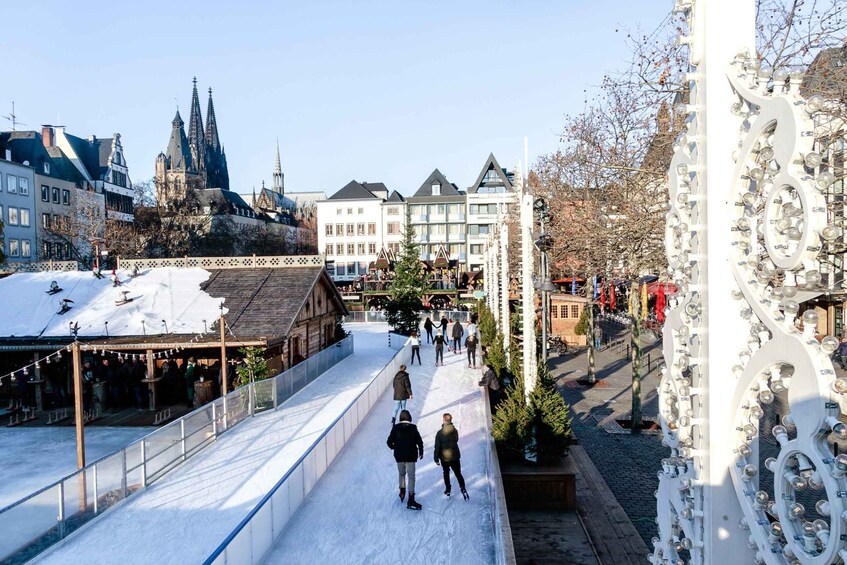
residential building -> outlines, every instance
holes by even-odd
[[[467,271],[478,271],[483,269],[485,244],[489,235],[509,213],[509,208],[519,201],[513,185],[513,174],[500,166],[493,154],[490,154],[482,168],[475,182],[467,189],[467,240],[468,250]]]
[[[0,151],[0,217],[3,223],[2,248],[7,263],[30,262],[36,259],[36,245],[35,186],[33,167],[13,162],[10,148]]]
[[[382,204],[382,216],[381,220],[382,226],[382,237],[381,244],[376,246],[378,248],[382,247],[388,252],[396,256],[399,252],[403,235],[403,227],[405,223],[406,215],[406,199],[395,190],[389,196]]]
[[[413,228],[420,244],[420,256],[422,260],[434,261],[440,248],[444,249],[449,260],[458,262],[460,266],[466,263],[467,258],[466,233],[466,193],[451,182],[436,168],[413,195],[407,199]]]

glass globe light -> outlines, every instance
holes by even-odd
[[[837,435],[841,439],[847,439],[847,425],[841,422],[839,422],[832,427],[832,432]]]
[[[745,435],[748,439],[752,439],[758,435],[758,429],[753,423],[748,423],[743,426],[742,430]]]
[[[789,300],[784,303],[784,311],[786,315],[795,316],[799,311],[799,304],[793,300]]]
[[[833,336],[826,336],[821,342],[821,350],[828,354],[832,354],[839,346],[839,340]]]
[[[759,77],[763,79],[770,79],[773,75],[773,70],[771,67],[767,66],[762,66],[759,70]]]
[[[820,500],[815,504],[815,509],[818,514],[822,516],[830,516],[830,505],[828,500]]]
[[[781,393],[785,391],[786,387],[784,383],[780,380],[772,380],[770,386],[771,390],[775,393]]]
[[[823,171],[816,177],[815,182],[816,188],[821,191],[825,190],[834,183],[836,179],[833,173],[827,171]]]
[[[750,227],[750,224],[748,219],[744,217],[737,219],[736,224],[737,228],[742,231],[749,231]]]
[[[802,234],[799,228],[793,226],[786,231],[786,235],[789,240],[798,241],[802,238]]]
[[[802,317],[804,325],[811,326],[816,326],[818,321],[819,317],[818,313],[814,310],[806,310]]]
[[[807,99],[806,106],[807,112],[812,113],[816,112],[822,109],[824,102],[824,98],[820,95],[813,95]]]
[[[741,113],[743,106],[741,102],[734,102],[731,106],[730,110],[732,114],[737,115]]]
[[[771,161],[774,157],[774,149],[770,146],[763,146],[759,153],[760,157],[765,161]]]
[[[700,305],[696,302],[688,302],[684,309],[685,313],[693,318],[697,318],[701,313],[701,309]]]
[[[820,272],[816,270],[810,270],[805,272],[805,280],[807,285],[812,286],[816,286],[820,284],[822,279]]]
[[[787,430],[783,425],[777,425],[772,428],[772,433],[775,439],[777,439],[781,444],[783,441],[787,441],[788,437]]]
[[[774,457],[769,457],[765,460],[764,464],[766,468],[772,472],[775,472],[777,461]]]
[[[847,378],[843,377],[839,377],[834,380],[832,386],[833,390],[839,394],[843,394],[847,393]]]
[[[763,409],[757,404],[750,407],[750,417],[757,420],[762,418],[764,414]]]
[[[742,471],[743,479],[745,480],[749,480],[756,476],[758,472],[758,470],[756,466],[752,464],[748,464],[743,467]]]
[[[756,203],[756,195],[750,192],[746,192],[741,196],[742,203],[746,206],[754,206]]]
[[[822,161],[821,155],[815,151],[811,151],[804,156],[804,164],[807,168],[812,169],[819,167]]]
[[[739,455],[740,455],[746,458],[751,456],[752,455],[752,451],[748,444],[744,443],[743,443],[739,446],[738,451]]]
[[[816,531],[813,522],[805,522],[802,526],[802,535],[806,537],[815,537]]]
[[[758,395],[758,400],[763,404],[769,405],[773,403],[775,398],[773,392],[767,389],[763,389],[765,390],[760,391]]]
[[[784,68],[780,68],[773,73],[773,79],[775,84],[784,83],[789,77],[789,71]]]
[[[801,491],[805,490],[806,486],[806,481],[802,479],[802,478],[795,474],[791,474],[785,477],[794,491]]]
[[[795,502],[789,506],[788,511],[788,517],[793,520],[796,520],[802,517],[805,513],[805,508],[801,503]]]
[[[751,179],[757,182],[763,180],[764,176],[764,172],[760,167],[755,167],[750,169],[748,174]]]
[[[802,80],[805,74],[805,69],[801,66],[793,66],[789,71],[790,78],[793,80],[798,81]]]
[[[824,531],[828,531],[830,529],[829,525],[825,520],[821,519],[817,519],[813,521],[813,522],[816,532]]]
[[[843,231],[840,227],[836,226],[829,225],[824,227],[821,233],[824,240],[832,242],[838,239],[843,235]]]
[[[761,490],[754,493],[754,502],[759,505],[763,506],[766,505],[769,500],[769,496],[767,492]]]
[[[812,489],[818,491],[816,490],[821,490],[825,486],[819,475],[815,473],[807,479],[808,486]]]
[[[683,163],[678,165],[676,170],[677,170],[678,177],[679,176],[686,176],[689,174],[689,170],[687,165]]]
[[[778,233],[783,233],[787,231],[791,226],[791,221],[785,217],[780,217],[775,223],[775,227]]]
[[[792,298],[796,296],[797,290],[796,286],[790,285],[786,286],[783,286],[783,296],[786,298]]]
[[[736,289],[732,289],[734,290],[731,290],[731,297],[735,300],[739,300],[743,297],[743,293],[740,290]]]
[[[680,192],[676,198],[679,205],[685,206],[689,204],[689,193],[685,192]]]

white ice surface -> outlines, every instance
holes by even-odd
[[[296,394],[278,410],[249,419],[221,436],[217,441],[142,492],[136,494],[74,534],[34,561],[51,564],[83,563],[158,564],[172,563],[189,564],[202,562],[299,458],[311,444],[387,363],[396,352],[387,345],[387,324],[368,324],[354,327],[354,353]]]
[[[401,564],[489,564],[494,562],[493,520],[488,489],[485,451],[487,447],[482,390],[477,386],[481,371],[467,368],[466,356],[445,352],[445,367],[434,368],[434,347],[422,345],[423,366],[408,366],[415,397],[406,404],[424,440],[424,459],[418,462],[416,498],[423,506],[423,511],[408,510],[399,500],[397,471],[392,453],[386,445],[394,405],[390,386],[289,523],[264,563]],[[433,462],[433,440],[442,422],[442,412],[450,412],[459,431],[462,469],[470,496],[469,503],[462,500],[456,480],[452,477],[453,497],[445,498],[441,467]]]
[[[198,268],[158,268],[146,271],[134,279],[126,269],[116,272],[122,285],[114,288],[108,271],[102,280],[97,278],[90,272],[60,272],[18,273],[0,280],[0,337],[23,336],[65,337],[70,335],[69,323],[79,324],[79,336],[105,336],[107,320],[109,337],[165,333],[162,320],[166,320],[168,332],[182,334],[196,334],[204,331],[204,318],[210,326],[219,316],[222,298],[211,296],[199,288],[209,277],[211,272]],[[62,315],[58,314],[63,299],[73,300],[72,309]],[[45,293],[54,279],[63,291],[53,295]],[[133,301],[120,306],[115,305],[124,290]]]
[[[10,428],[2,427],[0,431],[0,458],[3,462],[4,480],[0,482],[0,509],[73,473],[77,468],[75,431],[74,427],[22,427]],[[86,462],[93,462],[150,433],[154,428],[134,427],[87,427],[85,432]]]

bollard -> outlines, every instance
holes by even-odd
[[[649,373],[651,369],[651,355],[652,354],[648,353],[647,358],[647,372]]]

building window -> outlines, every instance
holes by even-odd
[[[7,175],[7,191],[10,193],[17,193],[17,177],[12,175]]]
[[[482,254],[483,252],[483,245],[481,244],[471,244],[470,247],[470,253],[476,255]]]
[[[9,257],[19,257],[20,255],[19,240],[15,239],[9,239]]]
[[[44,162],[43,167],[44,173],[46,174],[50,174],[50,163],[48,162]]]
[[[369,234],[367,235],[372,236],[376,235],[376,223],[368,223],[367,229]]]
[[[350,257],[355,255],[355,244],[351,243],[347,243],[347,253]]]
[[[21,208],[19,213],[20,217],[20,225],[26,227],[30,227],[30,213],[29,209],[25,208]]]
[[[486,224],[480,225],[472,224],[468,226],[468,235],[488,235],[490,226]]]
[[[372,243],[368,243],[368,254],[373,255],[377,254],[376,253],[376,244],[371,242]]]
[[[52,251],[52,246],[50,242],[43,242],[42,245],[42,256],[44,259],[48,259],[51,257]]]
[[[331,224],[327,224],[325,228],[325,235],[328,236],[333,236],[333,225]]]
[[[337,208],[336,211],[337,216],[341,216],[343,212],[342,208]]]
[[[347,224],[346,227],[346,235],[351,237],[354,236],[355,232],[355,224]]]
[[[392,253],[396,253],[395,254],[400,252],[400,243],[398,242],[391,242],[393,243],[389,243],[389,249]]]
[[[579,318],[580,314],[578,305],[571,305],[571,317],[574,318]]]
[[[335,267],[337,276],[345,276],[346,274],[346,268],[345,264],[341,263],[335,265]]]
[[[21,256],[27,258],[31,257],[31,244],[30,240],[21,240]]]
[[[353,215],[353,208],[348,208],[347,211],[347,215]]]
[[[565,319],[569,318],[569,310],[567,305],[562,305],[561,307],[560,305],[561,318]],[[554,318],[557,309],[554,305],[551,310],[554,314]]]
[[[29,188],[28,179],[23,177],[19,177],[19,184],[20,194],[23,195],[28,195],[29,193]]]
[[[365,245],[364,243],[360,243],[358,244],[357,245],[357,251],[358,255],[365,255]]]
[[[18,226],[19,222],[18,208],[14,207],[8,207],[8,224],[14,226]]]
[[[444,215],[446,212],[446,205],[442,204],[438,204],[437,207],[437,214],[442,215]]]
[[[459,204],[449,204],[448,207],[448,214],[452,217],[459,214]]]
[[[41,188],[41,200],[44,202],[49,202],[50,198],[50,191],[48,186],[46,185],[42,185]]]
[[[559,310],[557,306],[555,305],[554,304],[551,308],[551,318],[553,319],[557,319],[559,318],[558,314]]]
[[[440,196],[441,194],[441,184],[437,181],[432,183],[431,188],[431,192],[432,196]]]
[[[58,228],[61,228],[62,224],[62,218],[59,214],[54,214],[52,220],[51,226]]]
[[[399,235],[400,233],[400,223],[398,222],[389,222],[387,225],[387,234],[390,235]]]
[[[396,206],[392,206],[387,208],[387,215],[393,216],[395,215],[399,215],[399,208]]]
[[[327,255],[332,255],[333,253],[334,248],[333,244],[326,244],[325,249],[326,256]]]
[[[364,209],[359,207],[357,211],[358,215],[363,215],[364,213]]]
[[[336,255],[342,256],[343,254],[344,256],[344,245],[342,244],[336,244]]]
[[[365,234],[365,224],[363,223],[358,223],[357,226],[357,235],[360,236],[364,236]]]
[[[41,224],[43,229],[49,229],[51,226],[51,219],[50,214],[46,213],[42,213],[42,220]]]
[[[60,201],[60,189],[56,187],[52,187],[52,202],[58,204]]]

